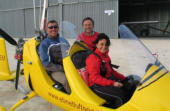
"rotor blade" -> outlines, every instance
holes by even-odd
[[[0,35],[11,44],[17,46],[17,43],[13,38],[0,28]]]
[[[16,76],[16,80],[15,87],[17,91],[18,88],[18,83],[19,79],[20,67],[20,60],[18,60],[17,65]]]

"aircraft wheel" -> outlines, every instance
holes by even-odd
[[[0,107],[0,111],[7,111],[6,108],[5,108],[1,106]]]

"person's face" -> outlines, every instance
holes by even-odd
[[[58,36],[57,35],[59,30],[58,24],[54,23],[49,23],[47,27],[47,31],[49,36],[54,38]]]
[[[102,53],[104,54],[105,53],[108,51],[108,47],[106,39],[102,39],[101,41],[100,39],[96,45],[97,49]]]
[[[83,23],[83,28],[86,33],[91,33],[93,30],[94,26],[91,20],[85,20]]]

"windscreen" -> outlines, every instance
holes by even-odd
[[[120,37],[119,42],[121,47],[122,53],[125,56],[120,56],[124,58],[123,59],[124,64],[120,64],[124,67],[123,72],[127,74],[127,75],[132,74],[134,74],[140,76],[142,78],[145,74],[146,69],[149,64],[155,64],[155,65],[164,67],[158,60],[155,56],[153,56],[151,52],[149,50],[136,36],[127,26],[122,24],[122,25],[119,26],[119,31]]]
[[[75,40],[77,36],[76,30],[76,26],[72,23],[68,21],[64,21],[60,23],[60,27],[61,33],[60,31],[61,34],[60,35],[64,38],[68,40],[72,40],[71,39]],[[69,54],[68,52],[70,47],[68,47],[65,43],[61,45],[62,57],[64,58],[70,55]],[[70,46],[72,45],[71,43]],[[61,41],[60,42],[61,44]]]

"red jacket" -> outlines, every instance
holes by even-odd
[[[78,35],[77,40],[79,40],[80,42],[80,40],[84,41],[86,45],[87,45],[90,50],[93,50],[96,46],[93,42],[95,41],[98,35],[98,32],[94,32],[94,34],[90,36],[85,35],[85,34],[83,31],[82,33]]]
[[[89,55],[89,56],[86,60],[86,64],[89,75],[89,86],[93,86],[91,85],[96,84],[102,86],[107,86],[114,85],[115,81],[114,80],[110,80],[106,78],[106,77],[110,77],[113,74],[115,78],[119,79],[117,80],[122,80],[126,78],[126,77],[121,74],[113,69],[112,68],[110,65],[110,61],[111,61],[110,57],[108,55],[108,51],[106,54],[102,54],[97,48],[95,51],[96,55],[97,54],[105,61],[105,65],[107,70],[105,77],[103,77],[102,75],[101,77],[100,68],[102,64],[102,61],[95,55],[93,54]]]

